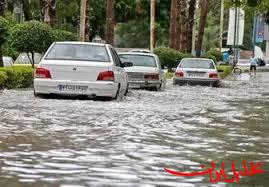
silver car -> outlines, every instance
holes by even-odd
[[[8,67],[13,66],[14,62],[14,59],[13,61],[12,57],[7,56],[3,56],[2,59],[3,59],[4,67]]]
[[[126,71],[128,75],[129,88],[143,88],[151,90],[158,91],[165,88],[166,82],[164,71],[162,70],[160,61],[157,55],[151,53],[131,52],[126,52],[124,53],[119,53],[119,56],[122,62],[131,62],[134,66],[125,68]]]
[[[173,82],[174,85],[179,84],[179,85],[188,84],[203,84],[210,85],[215,87],[219,86],[220,80],[219,74],[215,64],[213,60],[209,59],[197,58],[184,58],[186,59],[182,59],[178,66],[174,75]]]

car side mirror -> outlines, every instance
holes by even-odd
[[[127,67],[132,67],[133,65],[133,63],[131,62],[125,62],[121,64],[121,66],[122,68]]]

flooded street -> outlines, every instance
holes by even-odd
[[[226,161],[228,169],[232,160],[240,170],[242,159],[250,162],[262,162],[263,174],[242,177],[236,186],[268,186],[269,182],[269,73],[258,73],[256,77],[250,77],[246,74],[223,82],[223,87],[219,88],[196,86],[173,86],[170,81],[165,91],[159,92],[150,92],[143,90],[131,90],[127,97],[122,101],[114,101],[110,102],[86,100],[77,100],[39,99],[34,97],[32,91],[25,91],[7,90],[0,92],[0,186],[7,187],[33,186],[44,187],[123,186],[140,186],[144,187],[167,186],[210,186],[209,176],[187,177],[177,177],[165,172],[163,168],[170,168],[177,171],[202,171],[200,165],[215,161],[219,170],[221,161]],[[219,183],[212,184],[212,186],[228,186],[233,184]]]

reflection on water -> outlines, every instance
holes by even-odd
[[[1,122],[0,127],[0,186],[64,186],[143,186],[147,187],[156,186],[209,186],[209,180],[207,176],[203,176],[192,178],[176,177],[164,172],[163,167],[169,167],[179,171],[199,171],[201,163],[206,164],[211,161],[219,163],[225,160],[228,164],[233,160],[240,166],[242,160],[264,163],[265,174],[241,178],[239,186],[268,186],[269,180],[269,83],[266,78],[267,74],[259,74],[259,76],[249,80],[245,74],[241,81],[236,80],[226,81],[223,88],[215,88],[195,86],[174,87],[170,84],[165,92],[149,92],[141,90],[132,91],[126,99],[120,102],[108,102],[77,100],[47,100],[34,98],[31,91],[2,91],[1,96],[0,116]],[[214,186],[225,186],[225,183],[219,183]]]

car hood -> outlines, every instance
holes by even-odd
[[[128,72],[132,72],[147,73],[158,73],[158,68],[156,67],[151,67],[137,66],[134,66],[130,67],[126,67],[125,70],[128,74]]]

